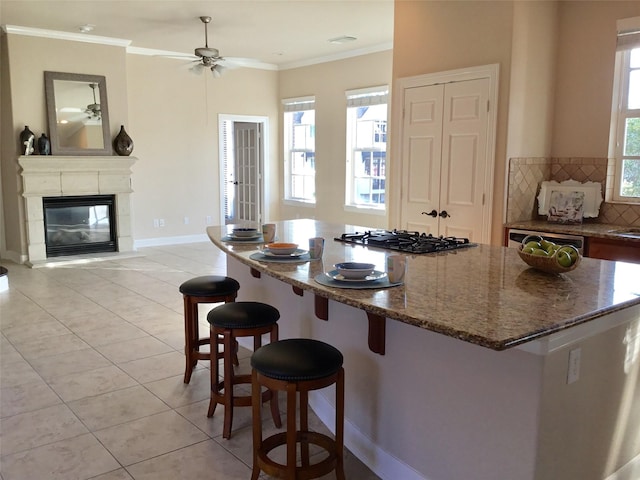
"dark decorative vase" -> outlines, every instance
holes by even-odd
[[[51,148],[50,141],[47,136],[43,133],[42,134],[40,138],[39,138],[37,143],[38,145],[38,151],[40,155],[51,155]]]
[[[120,131],[113,141],[114,149],[118,155],[123,156],[128,156],[132,153],[134,145],[133,141],[130,137],[125,130],[122,124]]]
[[[20,141],[21,151],[22,155],[33,155],[35,148],[35,137],[34,133],[30,130],[28,126],[25,126],[25,129],[21,132],[20,137]]]

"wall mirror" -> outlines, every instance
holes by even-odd
[[[48,121],[51,145],[51,151],[53,155],[112,155],[109,121],[106,82],[105,76],[54,72],[45,72],[45,90]]]

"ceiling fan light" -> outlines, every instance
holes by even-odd
[[[211,69],[212,73],[215,78],[220,78],[224,70],[224,67],[221,65],[216,64],[211,67]]]
[[[188,70],[191,72],[197,75],[202,73],[202,72],[205,67],[202,63],[199,63],[194,65]]]

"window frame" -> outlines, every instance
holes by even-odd
[[[361,211],[366,209],[371,213],[385,214],[387,209],[388,191],[387,177],[388,167],[388,142],[389,116],[390,112],[389,105],[389,89],[387,85],[345,91],[346,105],[345,109],[346,117],[346,142],[345,185],[345,210]],[[352,120],[353,110],[363,106],[374,106],[377,105],[387,105],[387,115],[384,121],[385,133],[385,145],[384,150],[376,146],[374,141],[371,147],[364,148],[355,144],[357,122]],[[385,184],[383,203],[360,203],[354,198],[357,190],[356,181],[368,178],[370,182],[383,179]],[[373,173],[363,176],[356,172],[355,156],[356,152],[372,152],[372,162],[374,153],[385,152],[384,169],[384,175],[373,175]],[[379,119],[371,121],[379,123]]]
[[[613,97],[610,136],[610,155],[614,160],[611,194],[611,201],[619,203],[627,203],[640,204],[640,196],[621,196],[621,191],[624,159],[640,161],[640,156],[624,154],[626,127],[626,120],[630,118],[640,118],[640,108],[628,109],[628,102],[630,82],[630,72],[638,68],[631,69],[631,51],[640,49],[640,16],[630,19],[625,19],[618,22],[618,44],[615,61]]]
[[[312,206],[316,204],[316,170],[315,166],[316,148],[315,96],[302,97],[282,99],[283,111],[282,119],[283,121],[283,151],[284,155],[283,159],[284,167],[284,202],[291,204]],[[311,138],[313,138],[313,148],[297,148],[292,144],[293,140],[293,123],[292,125],[287,117],[291,114],[314,111],[314,121],[311,127]],[[307,173],[294,173],[293,154],[299,153],[307,156],[311,154],[314,160],[313,172],[311,174]],[[312,197],[297,197],[293,195],[294,188],[293,185],[294,178],[302,178],[303,184],[310,179],[313,183],[313,193]]]

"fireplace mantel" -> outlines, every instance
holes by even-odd
[[[116,195],[116,220],[118,239],[118,248],[121,253],[133,251],[130,198],[131,192],[131,167],[138,159],[134,157],[98,156],[21,156],[18,160],[21,170],[27,234],[28,252],[28,264],[33,265],[47,260],[44,227],[43,197],[86,195]]]

